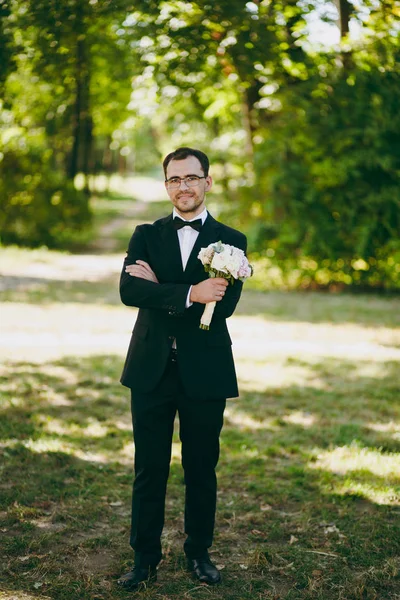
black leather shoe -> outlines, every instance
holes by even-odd
[[[214,585],[221,582],[221,577],[220,573],[214,564],[213,564],[208,556],[196,559],[188,559],[188,568],[200,582],[206,583],[210,585]]]
[[[157,572],[155,567],[142,568],[138,566],[134,566],[132,570],[125,574],[117,581],[118,585],[122,587],[127,590],[132,591],[136,590],[140,588],[144,588],[148,585],[155,582],[157,579]]]

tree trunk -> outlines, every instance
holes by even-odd
[[[340,34],[341,38],[345,37],[349,32],[349,25],[350,19],[352,12],[352,6],[348,0],[335,0],[339,13],[339,20]]]
[[[243,117],[243,126],[246,132],[246,136],[245,151],[248,158],[251,163],[253,163],[254,157],[253,135],[254,131],[251,115],[252,106],[249,98],[248,89],[243,94],[243,100],[242,105],[243,109],[242,113]]]
[[[110,147],[111,142],[112,144],[112,139],[111,135],[108,135],[106,139],[103,151],[102,160],[102,170],[108,174],[112,173],[113,160],[113,156],[112,151]]]
[[[89,175],[92,170],[92,157],[93,135],[93,123],[90,111],[90,100],[89,95],[90,89],[89,72],[87,68],[84,87],[85,95],[85,110],[82,116],[82,151],[81,170],[85,178],[85,191],[89,196]]]
[[[90,170],[90,165],[92,150],[92,120],[90,112],[89,96],[90,92],[90,74],[87,57],[85,35],[79,35],[77,40],[76,53],[76,70],[75,74],[76,84],[76,93],[73,118],[73,142],[68,171],[68,176],[72,181],[80,170],[85,175],[85,189],[87,190],[88,175]]]
[[[76,70],[75,79],[76,77],[76,92],[73,117],[73,143],[70,158],[68,173],[69,179],[73,180],[78,173],[79,157],[80,151],[81,129],[82,97],[82,83],[83,55],[82,40],[78,39],[77,43]]]

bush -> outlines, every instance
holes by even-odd
[[[46,246],[52,248],[73,249],[90,240],[92,217],[87,196],[81,191],[76,190],[72,182],[67,180],[64,176],[50,167],[51,152],[42,149],[40,154],[37,148],[24,149],[12,148],[5,152],[0,163],[0,235],[1,243],[6,245],[13,244],[30,247]]]
[[[400,195],[398,182],[400,170],[400,75],[393,67],[400,59],[400,46],[389,47],[387,61],[377,45],[372,45],[368,54],[361,52],[352,54],[352,62],[345,68],[338,66],[336,55],[327,58],[321,70],[310,74],[311,78],[282,93],[282,114],[263,129],[264,139],[255,147],[256,186],[242,194],[242,206],[250,207],[248,221],[249,247],[278,269],[290,287],[353,287],[391,290],[400,288]]]

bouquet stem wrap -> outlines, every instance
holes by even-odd
[[[215,300],[212,302],[206,303],[205,308],[202,315],[200,323],[200,328],[204,330],[209,330],[211,321],[216,304]]]

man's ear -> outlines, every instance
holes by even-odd
[[[206,188],[205,190],[206,192],[210,190],[212,186],[213,183],[212,178],[211,176],[207,176],[205,180],[206,184]]]

